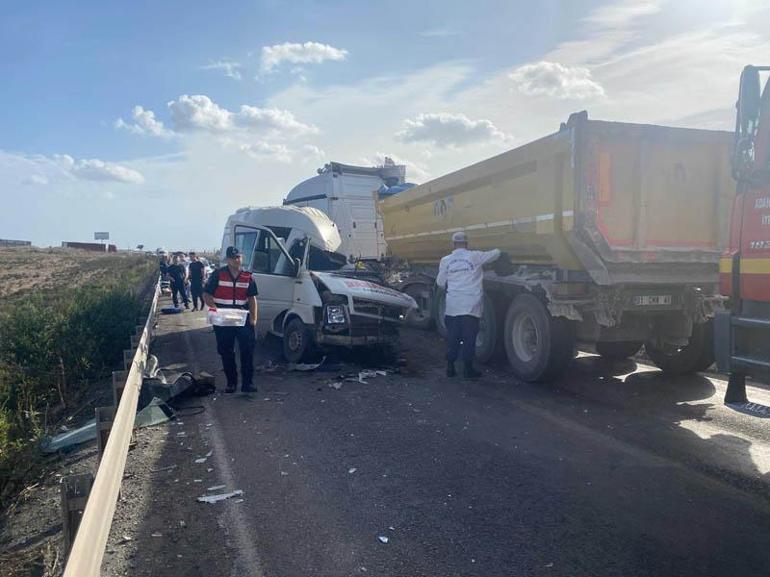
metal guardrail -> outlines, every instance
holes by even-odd
[[[158,281],[145,324],[137,345],[115,415],[103,455],[96,474],[64,572],[64,577],[98,577],[118,498],[126,463],[147,356],[150,341],[152,336],[160,291],[160,281]]]

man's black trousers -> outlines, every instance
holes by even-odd
[[[447,316],[444,317],[447,330],[447,361],[451,363],[455,363],[462,344],[462,360],[469,365],[474,361],[476,339],[479,328],[479,318],[471,315]]]
[[[255,343],[255,329],[248,321],[245,326],[237,327],[214,326],[218,352],[222,359],[223,367],[226,377],[228,386],[235,387],[238,382],[234,348],[237,340],[240,353],[241,379],[242,387],[251,387],[253,379],[253,358]]]
[[[202,283],[191,281],[190,286],[190,291],[191,291],[193,307],[198,308],[198,304],[200,301],[200,309],[202,310],[204,306],[203,296],[203,287]]]
[[[175,307],[179,306],[179,295],[186,306],[189,302],[186,292],[185,287],[183,281],[182,283],[172,280],[171,283],[172,297],[173,303]]]

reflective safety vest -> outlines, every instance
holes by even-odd
[[[217,286],[212,296],[214,301],[218,307],[227,308],[247,308],[247,292],[252,276],[250,272],[246,271],[240,271],[234,283],[228,268],[225,267],[218,270],[218,281]]]

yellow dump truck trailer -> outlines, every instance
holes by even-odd
[[[662,369],[677,374],[706,368],[713,360],[710,319],[722,303],[718,290],[718,259],[728,240],[728,219],[734,193],[730,169],[732,133],[590,120],[584,112],[575,114],[556,133],[378,202],[389,252],[395,260],[408,263],[414,273],[402,284],[443,331],[443,300],[430,283],[441,257],[448,253],[452,232],[466,231],[472,249],[501,248],[506,257],[485,274],[485,310],[477,347],[478,358],[485,360],[503,346],[513,369],[520,378],[533,381],[551,378],[563,371],[572,357],[577,342],[595,343],[598,353],[614,359],[631,356],[645,346],[649,355]]]

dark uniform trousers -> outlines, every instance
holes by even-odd
[[[234,347],[237,340],[240,354],[241,377],[242,387],[251,387],[253,383],[253,358],[255,343],[255,330],[248,320],[244,326],[237,327],[223,326],[214,326],[218,352],[222,359],[223,367],[226,377],[228,386],[236,386],[238,381]]]
[[[194,280],[190,282],[190,289],[192,297],[193,306],[194,308],[199,306],[202,310],[204,306],[203,295],[203,286],[202,281],[196,281]],[[200,301],[200,305],[198,304]]]
[[[460,351],[461,341],[462,343],[462,359],[468,366],[474,361],[476,340],[479,329],[479,318],[472,315],[447,316],[445,318],[445,323],[447,330],[447,361],[451,363],[455,362]]]
[[[181,299],[186,306],[190,304],[185,289],[184,282],[178,282],[172,278],[171,285],[172,293],[172,297],[173,303],[175,307],[179,306],[179,296]]]

